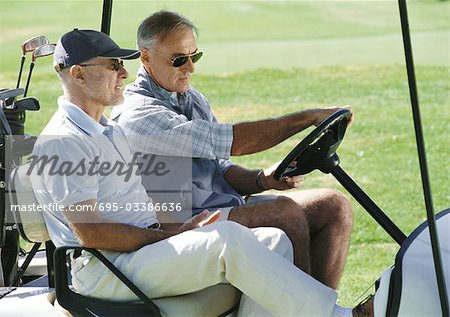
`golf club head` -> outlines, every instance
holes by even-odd
[[[10,108],[15,100],[17,96],[21,95],[24,93],[24,89],[21,88],[17,89],[10,89],[0,88],[0,106],[3,108]]]
[[[14,98],[24,93],[24,89],[20,88],[18,89],[14,89],[0,88],[0,98],[1,100],[5,100],[9,99]]]
[[[56,46],[55,44],[45,44],[36,48],[33,52],[32,58],[32,62],[35,62],[36,59],[41,57],[45,57],[46,56],[51,55],[54,53]]]
[[[49,41],[45,36],[41,35],[42,36],[36,36],[29,39],[22,43],[21,46],[23,55],[24,55],[28,52],[32,52],[38,47],[49,43]]]
[[[16,88],[19,88],[20,84],[21,77],[26,56],[26,53],[34,51],[36,48],[42,45],[47,44],[49,43],[48,39],[44,36],[40,35],[42,36],[36,36],[32,38],[29,39],[21,44],[22,54],[20,66]]]
[[[25,91],[23,97],[26,97],[27,95],[28,90],[30,82],[32,72],[34,68],[36,59],[42,57],[48,56],[53,54],[55,50],[56,46],[55,44],[45,44],[41,46],[40,46],[33,51],[32,60],[31,65],[30,63],[30,68],[26,84]]]
[[[36,111],[40,110],[40,106],[39,102],[36,98],[32,97],[25,97],[14,101],[13,105],[13,109],[23,110],[32,111]]]

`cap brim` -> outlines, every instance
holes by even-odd
[[[110,51],[99,56],[97,57],[106,58],[118,58],[128,60],[139,58],[140,54],[140,51],[136,50],[122,49],[115,49],[111,51]]]

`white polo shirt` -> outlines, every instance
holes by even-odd
[[[141,183],[141,177],[137,172],[137,167],[134,162],[133,156],[124,133],[118,125],[103,116],[99,123],[89,116],[78,107],[65,100],[63,96],[58,99],[59,108],[53,116],[39,137],[34,147],[30,173],[31,182],[38,201],[43,209],[44,218],[51,237],[56,246],[69,245],[80,245],[62,212],[64,208],[91,199],[97,199],[97,208],[101,213],[102,222],[120,222],[144,228],[158,222],[152,203]],[[88,210],[75,210],[71,212],[92,212]]]

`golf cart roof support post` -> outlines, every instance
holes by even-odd
[[[101,32],[106,33],[104,34],[110,35],[110,31],[112,12],[112,4],[113,0],[103,0],[102,23],[101,21]]]
[[[449,306],[447,292],[443,274],[442,259],[440,253],[439,242],[433,208],[431,192],[427,167],[426,154],[422,129],[418,96],[417,91],[411,42],[408,18],[406,0],[398,0],[401,23],[402,33],[408,78],[410,97],[415,131],[417,148],[419,160],[422,181],[427,218],[434,262],[442,312],[444,316],[449,316]]]
[[[2,145],[0,148],[0,163],[1,167],[0,174],[0,248],[4,246],[6,241],[6,232],[5,223],[6,217],[5,194],[5,171],[5,148],[4,144],[5,144],[6,135],[0,134],[0,142]],[[1,260],[0,263],[1,266]]]

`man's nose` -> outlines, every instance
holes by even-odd
[[[183,65],[185,70],[189,71],[190,73],[194,73],[195,69],[194,62],[193,64],[192,59],[193,58],[189,57],[186,63]]]
[[[128,72],[124,66],[122,65],[120,65],[119,71],[119,75],[120,77],[125,79],[128,78],[129,73]]]

